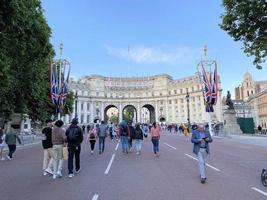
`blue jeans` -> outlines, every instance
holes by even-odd
[[[201,178],[206,178],[206,170],[205,166],[207,153],[206,154],[206,149],[202,148],[201,147],[197,155],[198,159],[199,171]]]
[[[135,141],[136,151],[139,152],[141,151],[142,141],[141,139],[136,139]]]
[[[129,150],[129,143],[128,145],[129,141],[127,136],[121,136],[121,139],[122,151],[127,153]]]
[[[99,137],[99,150],[100,152],[104,152],[105,144],[105,137]]]
[[[153,147],[154,153],[155,155],[158,151],[159,153],[159,139],[156,139],[152,138]]]

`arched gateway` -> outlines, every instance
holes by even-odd
[[[199,80],[197,75],[196,75],[175,80],[170,76],[165,74],[146,77],[107,77],[95,75],[81,77],[78,81],[70,80],[69,85],[69,89],[75,93],[77,92],[77,109],[74,108],[73,111],[77,110],[77,115],[81,124],[87,124],[97,122],[104,120],[108,122],[112,120],[120,122],[123,119],[128,118],[135,122],[150,123],[154,122],[179,123],[184,123],[187,119],[188,115],[187,110],[187,103],[186,98],[187,92],[190,96],[189,104],[190,112],[190,121],[198,123],[203,122],[207,120],[205,111],[205,107],[203,103],[203,97]],[[222,113],[221,109],[216,109],[221,107],[221,100],[218,99],[213,119],[218,121],[222,121]],[[75,113],[73,112],[70,116],[66,116],[63,120],[68,124],[75,115]]]

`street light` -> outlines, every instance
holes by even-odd
[[[77,112],[77,107],[78,97],[78,93],[76,90],[75,97],[75,117],[76,119],[78,115]]]
[[[190,130],[190,125],[191,127],[190,122],[190,115],[189,102],[190,97],[188,91],[187,92],[186,97],[187,105],[188,119],[187,117],[188,123],[188,127]]]

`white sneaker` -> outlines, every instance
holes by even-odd
[[[62,175],[61,171],[58,171],[57,173],[57,177],[61,178],[62,176]]]
[[[44,171],[50,174],[53,174],[53,170],[52,172],[51,168],[48,168]]]
[[[6,159],[3,157],[0,159],[3,161]]]
[[[70,178],[74,177],[74,174],[69,174],[68,177]]]
[[[43,173],[44,177],[45,176],[48,174],[45,170]]]
[[[8,160],[12,160],[12,158],[11,157],[7,155],[8,156],[6,156]]]
[[[95,153],[93,152],[95,151],[91,151],[91,154]]]
[[[57,175],[55,174],[53,174],[53,179],[56,179],[57,177]]]

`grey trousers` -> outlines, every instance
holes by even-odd
[[[206,149],[202,148],[201,147],[197,155],[198,159],[199,171],[201,179],[202,178],[206,178],[206,166],[205,166],[207,154],[206,151]]]

